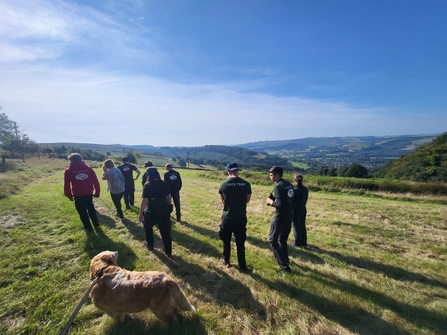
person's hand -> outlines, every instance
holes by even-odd
[[[140,213],[139,216],[138,220],[140,221],[138,222],[144,223],[143,220],[144,222],[144,217],[143,213]]]
[[[274,202],[270,197],[266,199],[267,206],[268,205],[272,205],[273,201]]]
[[[71,201],[74,201],[74,197],[69,197],[70,202]]]
[[[97,198],[101,195],[99,193],[95,193],[94,195],[93,193],[93,197]]]

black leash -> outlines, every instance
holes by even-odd
[[[75,318],[82,306],[85,302],[94,285],[95,285],[101,276],[101,272],[99,275],[94,278],[89,288],[84,296],[81,300],[77,307],[66,324],[62,330],[59,335],[65,335],[67,334],[70,327]]]

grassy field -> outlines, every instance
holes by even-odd
[[[63,170],[67,162],[29,161],[13,174],[2,170],[0,181],[11,188],[11,195],[0,199],[0,296],[0,334],[58,334],[89,287],[89,264],[91,257],[103,250],[119,250],[118,265],[134,271],[155,270],[166,271],[176,279],[199,313],[186,314],[179,325],[163,324],[149,311],[131,315],[122,323],[117,323],[94,307],[88,298],[70,329],[70,334],[311,334],[445,334],[447,326],[447,205],[438,197],[365,193],[359,196],[348,192],[311,192],[308,204],[308,238],[311,248],[306,250],[289,246],[293,274],[281,277],[276,274],[277,266],[267,241],[272,209],[264,203],[273,186],[254,182],[252,200],[248,206],[247,263],[255,268],[252,274],[239,273],[237,265],[227,268],[217,260],[222,252],[216,231],[222,207],[218,193],[219,179],[201,177],[199,171],[181,170],[184,186],[181,192],[183,221],[173,223],[173,261],[164,256],[160,238],[156,239],[155,252],[150,254],[143,246],[144,229],[137,221],[137,208],[124,212],[127,219],[122,223],[113,216],[113,206],[104,182],[101,197],[95,200],[102,227],[89,235],[84,232],[73,203],[64,197],[62,188]],[[234,244],[231,263],[237,263]],[[141,193],[141,185],[137,183],[137,194]]]

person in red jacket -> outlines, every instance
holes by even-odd
[[[78,212],[85,229],[87,232],[92,231],[91,221],[95,227],[99,227],[99,222],[93,202],[93,197],[100,197],[100,185],[96,174],[92,168],[84,162],[82,156],[78,153],[73,153],[69,155],[70,165],[64,172],[64,193],[70,200],[75,202],[75,207]]]

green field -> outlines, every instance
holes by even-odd
[[[311,246],[309,250],[290,247],[292,274],[281,277],[276,274],[277,266],[267,240],[272,209],[264,203],[273,186],[253,181],[253,196],[248,208],[247,263],[255,269],[252,274],[239,273],[237,265],[226,269],[219,261],[222,246],[216,233],[222,207],[218,193],[219,179],[206,177],[199,171],[181,169],[184,186],[181,192],[183,221],[173,223],[173,261],[164,256],[160,238],[156,239],[155,252],[151,253],[143,247],[144,233],[142,225],[137,222],[137,208],[125,212],[126,220],[122,223],[113,216],[113,205],[104,183],[101,197],[94,201],[100,216],[101,228],[88,235],[84,232],[73,203],[63,196],[62,180],[66,161],[33,160],[26,163],[17,163],[0,172],[0,193],[8,195],[0,199],[0,242],[1,246],[0,287],[0,334],[58,334],[89,287],[89,264],[91,257],[104,250],[119,250],[118,264],[126,269],[138,271],[155,270],[166,271],[177,280],[198,313],[185,315],[179,325],[163,324],[149,311],[131,315],[122,323],[116,323],[87,300],[70,329],[69,334],[305,334],[311,335],[348,334],[446,334],[447,325],[447,197],[411,194],[330,192],[320,188],[310,192],[308,207],[308,240]],[[237,264],[234,244],[231,263]],[[141,191],[141,185],[137,182],[137,196]]]

